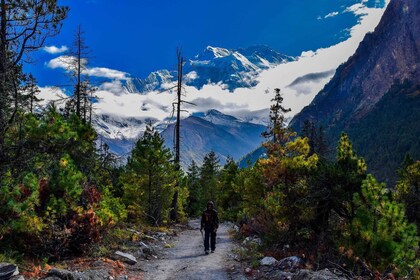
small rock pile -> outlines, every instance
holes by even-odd
[[[260,267],[257,269],[245,268],[245,273],[249,278],[254,279],[260,279],[287,280],[289,279],[294,280],[301,280],[306,279],[313,280],[317,279],[334,280],[343,280],[348,279],[338,271],[334,271],[327,269],[317,271],[313,271],[305,268],[306,265],[305,260],[297,256],[293,256],[285,258],[279,261],[272,257],[266,256],[260,260]]]

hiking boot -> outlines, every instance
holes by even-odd
[[[207,251],[206,249],[205,254],[208,255],[209,253],[208,249]]]
[[[211,253],[214,253],[215,251],[216,250],[211,250]]]

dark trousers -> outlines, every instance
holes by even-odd
[[[215,232],[212,230],[205,230],[204,245],[205,251],[208,251],[210,246],[209,247],[209,242],[211,246],[211,250],[214,251],[216,247],[216,232]]]

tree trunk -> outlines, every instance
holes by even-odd
[[[80,112],[80,108],[81,98],[80,99],[81,91],[81,29],[79,25],[77,35],[77,48],[78,46],[77,55],[77,75],[76,94],[76,114],[79,118],[81,116]]]
[[[7,88],[6,84],[7,78],[6,79],[7,71],[7,45],[6,41],[7,31],[7,15],[6,11],[7,7],[5,1],[6,0],[1,0],[0,14],[1,18],[0,29],[0,87],[0,158],[4,160],[4,140],[6,125],[6,119],[7,93]],[[0,177],[2,174],[1,167],[0,169]]]
[[[149,157],[148,175],[148,190],[149,194],[148,199],[148,215],[150,220],[154,219],[153,215],[152,206],[152,169],[152,162],[150,156]],[[155,222],[154,220],[153,222]]]
[[[177,178],[176,181],[175,190],[171,206],[171,210],[170,217],[171,221],[178,221],[178,196],[179,182],[180,160],[180,124],[181,102],[182,86],[183,64],[183,59],[179,50],[177,52],[178,68],[177,91],[177,114],[175,130],[175,169]]]

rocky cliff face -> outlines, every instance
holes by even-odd
[[[420,96],[420,74],[419,70],[420,62],[420,0],[391,0],[379,24],[373,33],[367,34],[352,57],[337,69],[334,77],[315,98],[312,103],[295,116],[289,125],[299,132],[305,120],[310,120],[318,125],[322,125],[332,145],[336,145],[339,135],[343,131],[349,133],[357,153],[365,157],[371,172],[382,180],[395,181],[395,172],[402,160],[405,153],[409,153],[416,158],[420,157],[420,145],[417,140],[420,133],[420,111],[418,107]]]
[[[373,33],[367,34],[354,55],[345,63],[338,68],[334,77],[316,97],[313,102],[294,118],[290,124],[298,130],[306,119],[313,120],[329,128],[346,129],[348,126],[366,116],[397,81],[409,80],[417,84],[420,80],[419,66],[420,62],[420,0],[392,0],[388,6],[379,24]]]

